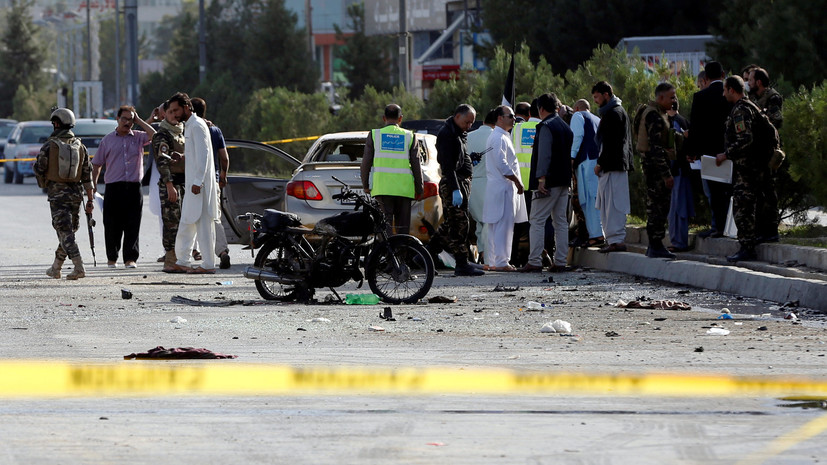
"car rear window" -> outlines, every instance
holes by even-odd
[[[0,138],[7,138],[10,133],[14,127],[13,125],[6,126],[0,125]]]
[[[311,161],[316,162],[360,162],[363,156],[365,144],[365,140],[357,141],[338,141],[332,140],[330,141],[322,142],[318,148]]]
[[[36,144],[45,142],[53,131],[53,127],[40,127],[34,126],[32,127],[25,127],[22,129],[20,137],[18,141],[19,144]]]
[[[114,131],[117,127],[117,122],[114,120],[104,120],[86,121],[78,121],[72,131],[77,137],[94,139],[95,137],[99,140],[104,136]],[[84,139],[84,145],[86,142]]]

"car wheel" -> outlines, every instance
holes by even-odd
[[[13,165],[9,163],[4,163],[4,182],[7,184],[13,183],[12,182],[14,178],[14,174]]]

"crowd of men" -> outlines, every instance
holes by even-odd
[[[676,253],[690,250],[689,227],[696,210],[694,192],[704,191],[711,209],[711,226],[700,237],[723,237],[731,201],[740,250],[727,258],[731,262],[755,259],[757,243],[778,241],[779,216],[773,177],[779,161],[772,158],[780,149],[776,130],[782,123],[781,95],[770,87],[767,70],[753,65],[743,71],[743,76],[726,76],[720,62],[709,62],[698,78],[699,91],[694,94],[689,121],[680,115],[675,86],[665,81],[653,89],[653,98],[630,117],[609,82],[599,81],[592,87],[592,101],[598,106],[595,116],[587,99],[577,100],[572,108],[563,104],[553,92],[540,95],[532,103],[520,102],[513,108],[502,104],[486,113],[483,125],[471,132],[477,111],[467,103],[459,105],[438,134],[436,143],[442,176],[438,187],[445,218],[427,246],[435,257],[445,251],[454,256],[456,276],[476,276],[488,271],[543,271],[545,261],[550,271],[566,271],[569,247],[600,247],[599,253],[625,252],[626,220],[630,211],[629,172],[634,169],[633,154],[639,152],[646,186],[648,257],[673,259]],[[371,134],[362,167],[364,189],[400,200],[409,209],[391,208],[390,200],[382,199],[387,213],[407,227],[415,187],[422,183],[413,155],[389,152],[374,156],[373,150],[383,133],[398,134],[409,144],[413,135],[401,128],[401,107],[388,105],[385,115],[385,127]],[[704,155],[716,166],[732,160],[732,182],[707,180],[701,176]],[[515,238],[526,226],[529,234],[528,260],[519,269],[512,264]],[[374,164],[385,157],[393,161],[393,183],[405,178],[406,193],[378,193],[376,185],[391,186],[387,162]],[[570,196],[577,221],[576,236],[570,241],[567,214]],[[481,263],[476,263],[469,247],[474,229]],[[671,247],[664,246],[668,228]]]
[[[578,100],[571,109],[553,93],[545,93],[530,102],[499,106],[487,112],[482,127],[469,133],[476,119],[476,109],[461,103],[439,131],[436,142],[441,177],[438,190],[445,218],[427,245],[434,257],[445,251],[454,256],[456,276],[477,276],[489,271],[541,272],[545,261],[550,271],[566,271],[569,246],[598,247],[601,254],[625,251],[626,219],[630,211],[629,172],[633,170],[633,150],[639,151],[646,185],[648,258],[676,258],[675,252],[689,251],[689,221],[695,214],[693,190],[705,192],[711,209],[711,227],[701,237],[722,237],[731,203],[740,249],[728,261],[754,260],[758,243],[778,241],[779,215],[773,175],[783,157],[776,129],[782,125],[782,98],[770,85],[767,71],[755,65],[743,69],[743,76],[726,76],[720,62],[708,62],[699,76],[689,121],[679,114],[675,87],[666,81],[656,86],[653,98],[630,118],[609,82],[598,81],[591,90],[597,116],[586,99]],[[103,138],[93,161],[71,130],[76,120],[70,109],[57,109],[51,116],[54,131],[39,153],[35,166],[38,182],[47,192],[59,244],[47,276],[60,279],[63,261],[70,257],[75,267],[66,279],[80,279],[86,274],[75,239],[83,193],[87,193],[86,214],[92,214],[98,177],[105,167],[103,215],[108,266],[115,269],[121,252],[125,268],[136,268],[142,205],[143,147],[152,144],[155,164],[152,202],[160,217],[165,273],[214,274],[216,255],[222,268],[229,268],[228,248],[220,221],[219,189],[225,184],[229,160],[220,130],[205,119],[206,102],[179,92],[153,111],[150,124],[140,118],[130,105],[119,108],[117,129]],[[409,230],[411,203],[424,189],[414,134],[400,127],[403,109],[392,103],[385,108],[382,127],[369,133],[360,172],[364,190],[377,198],[393,225],[392,234]],[[718,166],[732,160],[732,183],[703,179],[698,161],[706,155]],[[515,241],[527,228],[529,239],[528,259],[519,269],[511,263]],[[570,242],[567,214],[571,195],[577,223],[576,237]],[[481,263],[470,253],[471,233],[474,228]],[[664,247],[667,226],[672,247]],[[202,258],[196,249],[196,241],[205,252]]]
[[[72,132],[76,119],[71,109],[59,108],[49,117],[55,129],[38,154],[35,167],[38,184],[47,191],[53,222],[59,240],[54,262],[47,272],[50,277],[60,279],[63,263],[68,256],[75,268],[65,279],[74,280],[85,277],[85,270],[75,238],[79,225],[80,206],[86,191],[85,213],[91,218],[100,172],[104,170],[105,193],[102,212],[108,268],[116,268],[120,256],[125,268],[136,268],[139,255],[139,238],[143,204],[141,185],[145,170],[143,154],[144,147],[151,144],[154,157],[153,179],[157,182],[150,188],[150,198],[160,216],[161,234],[165,255],[159,260],[164,262],[164,273],[214,274],[218,256],[221,268],[230,268],[227,243],[220,220],[219,188],[225,186],[229,160],[220,130],[205,119],[206,102],[179,92],[153,110],[149,123],[140,118],[132,106],[121,106],[117,113],[118,127],[102,139],[94,159],[90,160],[86,148]],[[205,253],[202,258],[196,248],[196,240]],[[194,264],[192,259],[202,260],[201,264]]]

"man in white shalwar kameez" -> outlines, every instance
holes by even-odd
[[[209,251],[213,250],[215,242],[215,225],[220,216],[217,192],[217,187],[210,134],[207,123],[193,112],[189,97],[181,92],[170,98],[168,112],[172,111],[178,120],[185,123],[185,181],[188,192],[183,199],[181,215],[175,246],[177,261],[176,265],[181,269],[186,269],[187,273],[204,274],[215,274],[215,256],[211,253],[202,254],[204,258],[201,266],[192,267],[191,254],[197,236],[202,249]]]
[[[485,261],[489,271],[517,271],[514,267],[508,263],[511,255],[514,223],[528,221],[523,193],[524,189],[520,178],[519,163],[508,131],[512,129],[515,123],[515,114],[510,107],[502,105],[496,108],[497,123],[488,140],[486,158],[487,183],[483,209],[483,220],[487,229],[487,242],[485,250]]]

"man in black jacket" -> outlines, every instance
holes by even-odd
[[[558,114],[561,103],[554,93],[540,95],[537,102],[542,123],[538,123],[532,152],[529,188],[533,192],[529,234],[530,248],[528,262],[520,271],[533,272],[542,270],[542,254],[544,242],[546,220],[551,216],[555,233],[555,252],[550,268],[552,272],[565,270],[568,247],[568,225],[566,213],[571,183],[571,168],[570,153],[574,133]]]
[[[472,172],[472,163],[467,151],[466,139],[468,131],[474,123],[476,113],[474,108],[467,104],[460,104],[456,109],[453,116],[447,119],[436,140],[437,157],[441,170],[441,179],[439,185],[439,193],[443,207],[443,221],[428,247],[432,254],[437,253],[440,245],[453,255],[456,261],[455,276],[477,276],[485,274],[482,270],[475,267],[468,262],[470,220],[468,210],[468,200],[470,192]]]
[[[603,234],[607,245],[600,249],[600,253],[606,253],[626,250],[625,240],[626,234],[626,217],[630,212],[628,172],[633,170],[631,135],[631,122],[622,105],[621,99],[614,95],[611,85],[605,81],[599,81],[592,89],[593,99],[598,106],[601,119],[596,136],[600,151],[594,171],[599,178],[596,205],[600,212]]]
[[[690,118],[691,128],[687,142],[690,155],[695,161],[703,155],[715,156],[725,151],[724,137],[726,120],[732,110],[732,104],[728,103],[723,92],[723,81],[724,73],[722,65],[714,61],[706,63],[705,72],[709,85],[703,90],[694,93]],[[701,233],[701,237],[722,237],[729,207],[731,194],[731,185],[714,181],[707,181],[710,193],[710,205],[712,212],[712,228],[708,231]]]

